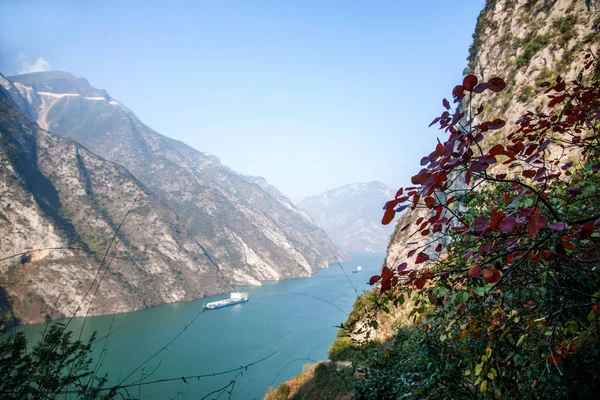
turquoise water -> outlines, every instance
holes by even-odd
[[[129,378],[125,383],[134,383],[154,371],[148,380],[207,374],[236,368],[257,361],[276,351],[271,357],[249,368],[236,378],[232,399],[249,399],[262,398],[269,386],[277,386],[300,372],[308,360],[326,360],[328,350],[335,337],[337,326],[344,321],[356,298],[354,287],[361,294],[370,288],[367,282],[371,275],[378,273],[385,254],[351,253],[352,261],[341,265],[348,277],[337,264],[308,278],[265,283],[260,287],[239,287],[235,289],[249,292],[250,302],[202,313],[191,323],[201,310],[203,302],[226,298],[226,294],[189,302],[161,306],[138,312],[115,315],[112,328],[117,330],[110,336],[107,352],[99,372],[108,373],[109,386],[117,384],[150,356],[164,347],[187,326],[186,330],[168,347]],[[130,395],[146,399],[197,399],[231,382],[238,371],[223,375],[198,379],[180,380],[128,388]],[[100,338],[108,333],[113,316],[90,317],[86,322],[83,337],[87,338],[95,330]],[[43,331],[45,325],[25,325],[17,328],[33,340]],[[363,266],[360,273],[350,273],[358,265]],[[81,320],[74,320],[72,327],[81,327]],[[101,340],[95,350],[99,355],[103,344]],[[229,394],[224,392],[221,398],[228,398]]]

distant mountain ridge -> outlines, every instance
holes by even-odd
[[[381,252],[385,251],[390,236],[394,228],[381,225],[381,210],[386,201],[393,197],[392,189],[380,182],[374,181],[367,183],[360,183],[345,185],[314,196],[308,197],[297,204],[309,213],[317,225],[321,227],[327,232],[334,242],[347,251],[370,251]]]
[[[29,115],[42,127],[58,135],[72,139],[104,158],[123,166],[177,214],[187,232],[206,248],[230,284],[259,284],[261,280],[272,280],[308,276],[336,259],[346,259],[346,255],[334,245],[323,231],[316,226],[283,195],[259,178],[248,178],[222,165],[217,157],[198,151],[183,143],[159,134],[142,123],[134,113],[109,96],[106,91],[93,88],[84,78],[77,78],[66,72],[42,72],[8,77],[27,102]]]

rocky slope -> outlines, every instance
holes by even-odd
[[[229,282],[233,284],[260,284],[260,281],[309,276],[319,268],[325,268],[331,260],[346,258],[345,254],[334,245],[323,231],[314,225],[302,212],[291,206],[291,202],[265,182],[243,176],[222,165],[216,157],[196,150],[180,142],[158,134],[141,122],[132,112],[112,98],[103,90],[94,89],[84,78],[76,78],[65,72],[44,72],[22,75],[9,78],[27,101],[29,114],[41,126],[58,135],[73,139],[100,156],[123,166],[175,211],[188,232],[211,254]]]
[[[369,251],[384,252],[393,229],[392,227],[381,225],[381,208],[394,194],[390,188],[380,182],[371,182],[346,185],[315,196],[309,197],[301,201],[299,205],[310,214],[318,226],[323,228],[336,244],[340,245],[345,251]]]
[[[547,103],[548,99],[540,94],[543,90],[538,87],[539,83],[553,80],[560,74],[568,81],[576,78],[583,65],[583,57],[587,50],[597,53],[600,43],[600,0],[487,0],[479,16],[469,54],[468,65],[464,72],[474,74],[482,80],[497,76],[506,79],[507,87],[500,94],[484,93],[478,97],[478,102],[485,106],[483,118],[490,120],[500,117],[508,122],[507,127],[486,138],[487,144],[504,143],[505,137],[513,122],[529,110],[541,110],[542,103]],[[412,230],[401,231],[397,229],[389,245],[386,265],[394,265],[401,261],[412,261],[407,256],[407,243],[427,240],[427,238],[411,237]],[[398,220],[397,227],[401,227],[423,216],[416,212],[406,214]],[[439,95],[449,97],[448,93]],[[436,256],[434,251],[429,256]]]
[[[230,286],[217,265],[199,241],[188,234],[174,212],[122,167],[102,159],[71,140],[56,136],[42,129],[21,111],[11,97],[19,99],[17,90],[0,74],[0,259],[0,285],[2,292],[0,308],[4,307],[4,317],[14,314],[23,322],[41,322],[48,316],[84,315],[102,277],[102,281],[90,311],[90,315],[132,311],[159,304],[192,299],[229,290]],[[101,267],[101,260],[113,235],[127,214],[112,245],[108,264]],[[88,298],[82,301],[90,287]],[[21,98],[21,107],[27,103]]]

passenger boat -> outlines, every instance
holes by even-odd
[[[249,298],[248,293],[244,292],[232,292],[229,299],[220,300],[213,302],[203,304],[203,307],[207,309],[215,309],[229,306],[246,302],[250,299]]]

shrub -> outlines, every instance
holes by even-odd
[[[464,115],[480,115],[482,109],[464,111],[459,106],[453,111],[449,101],[443,100],[445,111],[432,122],[450,135],[420,162],[425,167],[412,178],[413,186],[399,190],[395,198],[386,204],[382,223],[390,223],[398,211],[422,209],[421,218],[402,227],[425,237],[438,233],[426,246],[414,247],[408,253],[418,267],[409,271],[404,262],[397,266],[386,266],[370,282],[380,284],[380,291],[396,299],[403,292],[414,301],[415,336],[405,337],[389,351],[374,352],[370,365],[376,365],[368,389],[374,390],[374,382],[417,398],[591,398],[600,387],[600,276],[596,261],[600,258],[600,146],[600,64],[590,52],[586,57],[585,73],[568,85],[562,78],[544,84],[549,101],[545,113],[529,112],[520,118],[514,128],[503,130],[506,124],[501,118],[475,123]],[[482,83],[470,74],[453,91],[454,101],[469,105],[472,97],[484,91],[501,92],[507,85],[501,78],[494,78]],[[486,142],[484,138],[495,130],[506,134],[504,144]],[[398,365],[406,353],[414,355],[412,362]],[[391,357],[391,362],[376,364],[386,357]],[[414,393],[413,385],[423,392]]]
[[[6,340],[0,342],[0,393],[2,398],[9,399],[33,398],[40,399],[55,399],[59,393],[66,390],[81,398],[92,399],[102,398],[106,399],[114,397],[112,392],[102,392],[101,390],[106,381],[106,376],[95,376],[90,366],[91,362],[91,346],[95,339],[95,334],[85,343],[71,338],[72,332],[66,330],[60,325],[56,324],[50,326],[43,338],[28,352],[25,335],[21,332],[10,334]]]
[[[524,40],[522,46],[524,46],[523,53],[517,58],[516,65],[519,68],[528,67],[534,55],[540,50],[545,47],[549,44],[549,35],[536,35],[530,32]]]

